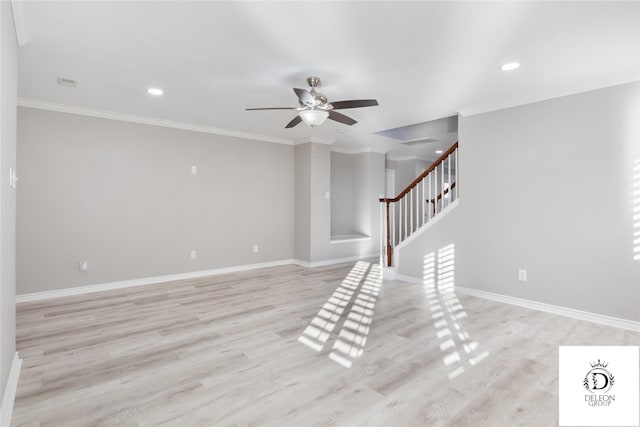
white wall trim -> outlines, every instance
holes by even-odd
[[[316,267],[349,262],[363,259],[378,258],[379,254],[370,254],[366,255],[326,260],[312,262],[294,259],[286,259],[260,263],[235,266],[177,274],[166,275],[121,281],[92,285],[68,288],[58,290],[16,295],[16,303],[21,303],[75,295],[140,286],[169,282],[244,271],[262,268],[273,267],[293,264],[311,268]]]
[[[279,260],[261,263],[243,265],[176,274],[158,276],[114,282],[92,285],[68,288],[58,290],[16,295],[16,303],[28,302],[61,297],[84,294],[95,292],[118,289],[148,285],[180,280],[190,279],[230,273],[262,268],[294,264],[294,260],[290,259]]]
[[[572,318],[624,329],[640,332],[640,322],[603,315],[540,302],[489,292],[468,288],[456,286],[456,291],[463,294],[496,301],[540,311]]]
[[[373,152],[371,148],[363,147],[346,148],[344,147],[333,147],[333,145],[330,149],[331,152],[354,155],[357,154],[362,154],[369,153]]]
[[[313,262],[296,259],[292,260],[294,264],[302,266],[311,268],[315,267],[324,266],[349,262],[361,260],[366,259],[379,258],[379,254],[369,254],[363,255],[350,257],[333,259],[318,261],[313,261]]]
[[[354,242],[369,241],[371,240],[371,236],[354,237],[346,239],[334,239],[334,237],[339,237],[337,236],[332,236],[332,239],[328,242],[331,244],[351,243]]]
[[[342,146],[343,147],[336,147],[332,146],[330,149],[331,152],[335,152],[345,154],[352,154],[350,155],[361,154],[373,153],[380,154],[386,154],[388,150],[384,149],[378,149],[371,147],[363,147],[361,146],[350,148]]]
[[[17,106],[59,112],[122,121],[155,126],[171,128],[204,133],[220,135],[252,140],[288,145],[295,145],[293,140],[278,138],[232,130],[217,128],[209,126],[150,117],[89,108],[46,101],[19,97]]]
[[[419,158],[415,155],[398,155],[388,154],[386,157],[387,160],[394,161],[401,161],[416,160]]]
[[[455,292],[467,295],[531,309],[558,315],[566,317],[633,331],[640,332],[640,322],[574,309],[510,296],[465,287],[455,286]],[[416,284],[422,284],[422,280],[416,277],[396,274],[394,279]]]
[[[334,140],[321,138],[312,136],[313,137],[308,137],[301,139],[296,140],[293,145],[302,145],[308,143],[317,143],[322,144],[329,145],[333,144]]]
[[[637,76],[634,76],[612,85],[594,88],[590,86],[575,88],[568,91],[562,91],[562,93],[535,95],[527,96],[508,102],[504,102],[492,103],[465,108],[456,111],[459,116],[466,117],[503,110],[505,109],[521,107],[527,105],[566,97],[602,89],[615,87],[639,81]]]
[[[432,163],[436,160],[425,157],[416,155],[398,155],[391,154],[387,155],[386,160],[394,161],[398,161],[419,160],[428,162]]]
[[[13,359],[6,386],[3,395],[0,410],[0,426],[5,427],[10,426],[13,408],[22,364],[22,359],[19,358],[18,352],[16,352]]]

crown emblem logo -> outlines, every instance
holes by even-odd
[[[598,361],[590,364],[592,368],[601,368],[605,369],[608,365],[609,364],[605,362],[598,359]]]
[[[590,363],[591,369],[585,376],[583,380],[583,385],[586,390],[593,394],[601,395],[607,393],[614,384],[615,378],[607,369],[608,363],[598,359],[597,362]]]

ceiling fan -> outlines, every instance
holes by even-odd
[[[293,89],[297,96],[300,107],[278,107],[256,108],[247,108],[246,111],[267,110],[293,110],[298,111],[298,115],[287,124],[284,128],[292,128],[302,122],[312,127],[321,125],[327,118],[348,125],[354,125],[357,121],[334,110],[374,106],[378,105],[377,100],[373,99],[340,101],[329,103],[326,96],[316,91],[316,87],[320,85],[320,77],[311,76],[307,78],[307,82],[311,90],[296,88]]]

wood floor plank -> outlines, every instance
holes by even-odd
[[[304,426],[308,425],[381,426],[448,426],[557,425],[557,362],[559,345],[638,345],[639,334],[467,296],[430,292],[429,287],[376,279],[377,266],[362,262],[308,269],[293,265],[24,303],[17,305],[17,348],[23,360],[12,423],[12,427],[51,426]],[[340,315],[334,291],[340,286],[346,299]]]

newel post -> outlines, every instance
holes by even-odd
[[[386,235],[387,257],[387,265],[389,268],[392,264],[392,247],[391,243],[390,222],[390,205],[389,201],[386,201]]]

